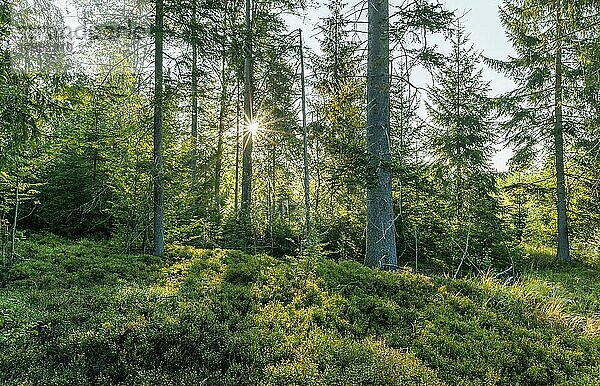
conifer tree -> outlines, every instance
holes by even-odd
[[[570,146],[569,141],[582,125],[578,107],[585,71],[580,61],[581,49],[589,39],[588,33],[597,23],[598,3],[585,0],[549,0],[545,1],[523,0],[505,0],[500,10],[500,18],[517,53],[515,57],[505,61],[487,60],[488,64],[509,76],[517,85],[517,89],[502,98],[500,113],[508,118],[504,125],[508,142],[516,149],[513,159],[515,165],[528,165],[535,161],[540,149],[545,156],[550,156],[554,163],[557,225],[557,257],[564,261],[571,261],[570,251],[567,206],[568,206],[565,155]]]
[[[163,159],[163,32],[163,0],[156,0],[155,21],[155,80],[154,103],[154,138],[153,163],[154,209],[154,241],[153,254],[161,257],[164,253],[165,244],[164,235],[164,196],[163,173],[164,162]]]
[[[490,89],[489,82],[484,81],[482,71],[478,66],[481,62],[478,55],[470,45],[464,30],[459,24],[452,39],[452,51],[444,64],[434,75],[434,84],[429,91],[428,113],[436,130],[433,134],[433,154],[438,164],[445,173],[449,172],[453,175],[455,212],[458,218],[463,218],[463,209],[472,177],[478,178],[492,174],[490,168],[494,137],[491,116],[491,102],[487,95]]]
[[[460,255],[469,256],[468,244],[472,248],[474,239],[483,247],[489,247],[493,241],[489,236],[496,233],[497,224],[496,217],[497,205],[493,195],[495,191],[495,180],[491,166],[491,159],[495,137],[493,123],[491,118],[492,104],[488,94],[490,87],[483,77],[480,57],[474,50],[459,20],[456,29],[451,39],[452,49],[445,62],[434,75],[434,85],[429,89],[427,107],[431,122],[432,155],[436,172],[436,180],[442,188],[443,192],[445,211],[442,215],[448,222],[448,235],[453,239],[461,237]]]
[[[252,36],[252,4],[251,0],[246,0],[245,5],[245,23],[244,46],[244,125],[242,145],[243,151],[241,211],[243,216],[247,218],[250,216],[252,192],[252,164],[253,134],[251,129],[253,122],[253,59]]]
[[[395,219],[393,209],[390,164],[391,164],[391,150],[389,108],[390,104],[390,69],[389,60],[390,56],[389,41],[389,4],[387,0],[369,0],[368,5],[368,50],[367,73],[367,132],[366,141],[367,145],[369,174],[367,184],[366,212],[367,216],[366,235],[366,253],[365,264],[370,267],[393,269],[397,268]]]
[[[365,128],[364,105],[365,92],[364,71],[360,66],[362,59],[358,51],[359,42],[355,41],[351,35],[351,23],[346,15],[349,11],[342,0],[330,0],[327,5],[329,13],[318,26],[320,33],[318,37],[322,54],[311,56],[311,67],[313,75],[312,84],[317,93],[313,103],[317,112],[313,117],[316,121],[311,128],[311,137],[314,144],[314,154],[311,172],[314,176],[314,208],[315,226],[330,241],[330,245],[337,257],[349,259],[364,254],[364,243],[360,241],[364,232],[364,192],[364,166]]]

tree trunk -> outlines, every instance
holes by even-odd
[[[271,255],[275,254],[274,253],[274,225],[276,209],[276,143],[273,143],[270,149],[271,162],[270,169],[269,190],[268,188],[267,196],[268,214],[270,234],[270,241]]]
[[[458,19],[457,34],[456,58],[457,70],[456,74],[457,78],[456,101],[456,128],[457,132],[455,134],[456,141],[455,145],[456,149],[460,149],[461,145],[458,140],[462,136],[461,111],[461,65],[460,67],[461,61],[460,54],[462,34],[460,19]],[[461,161],[459,159],[459,165],[456,166],[456,174],[455,178],[456,182],[456,212],[458,225],[462,226],[463,200],[463,172],[460,165]]]
[[[0,221],[0,225],[1,241],[2,245],[1,252],[1,260],[3,264],[7,255],[7,247],[9,231],[7,223],[5,226],[5,217],[4,219],[5,212],[3,211],[1,212]]]
[[[389,57],[389,5],[388,0],[369,0],[368,17],[367,107],[367,148],[371,172],[367,188],[367,200],[366,253],[365,264],[370,267],[385,269],[397,269],[397,263],[394,216],[393,209],[390,166],[391,154],[389,116],[390,96],[389,92],[390,82]]]
[[[252,156],[253,140],[252,133],[250,129],[253,119],[252,94],[253,93],[252,86],[252,36],[251,29],[252,17],[251,0],[246,0],[245,53],[244,76],[244,119],[243,142],[242,179],[242,187],[241,210],[243,215],[248,218],[250,217],[250,212],[252,192]]]
[[[557,25],[556,30],[557,37],[556,42],[557,45],[555,57],[555,123],[554,132],[555,160],[557,187],[557,222],[558,232],[557,237],[558,241],[557,250],[557,254],[558,258],[564,261],[571,261],[570,252],[568,230],[565,178],[563,124],[562,99],[562,80],[563,72],[562,55],[561,0],[557,0],[556,21]]]
[[[154,243],[153,254],[156,256],[164,256],[164,202],[163,169],[164,165],[163,156],[163,134],[162,130],[163,126],[163,0],[156,0],[155,30],[155,90],[154,113],[154,147],[153,151],[154,159],[154,169],[153,173],[154,185]]]
[[[320,143],[318,135],[315,139],[315,154],[316,166],[315,164],[316,178],[315,201],[314,209],[315,215],[321,218],[320,204],[321,200],[321,187],[322,177],[321,164],[322,166],[319,150],[321,145]],[[319,111],[317,108],[316,115],[316,121],[319,126],[321,125]]]
[[[198,80],[197,67],[197,46],[195,41],[192,42],[192,60],[191,89],[192,97],[191,95],[192,109],[191,132],[192,149],[191,150],[191,184],[193,189],[196,185],[197,181],[197,163],[198,151],[197,147],[198,131],[198,101],[197,84]]]
[[[227,105],[228,82],[227,75],[227,60],[226,41],[227,27],[228,1],[224,0],[224,14],[222,28],[223,37],[221,43],[222,44],[221,51],[222,60],[221,77],[221,81],[222,85],[221,94],[219,118],[219,123],[217,145],[217,150],[215,166],[215,174],[214,197],[217,211],[220,211],[221,201],[221,185],[222,163],[224,142],[225,122],[224,124]]]
[[[302,108],[303,146],[304,177],[305,212],[306,241],[310,246],[311,230],[311,213],[310,190],[309,163],[308,154],[308,136],[307,129],[306,106],[305,76],[302,31],[300,28],[299,32],[300,42],[301,80]]]
[[[239,91],[239,79],[236,86],[236,135],[235,170],[235,181],[234,206],[236,217],[238,213],[239,203],[239,164],[240,148],[239,144],[240,134],[240,114]]]
[[[222,172],[223,144],[224,140],[223,138],[225,130],[224,124],[227,105],[227,91],[228,83],[226,77],[226,63],[225,52],[223,52],[222,65],[222,86],[219,117],[219,124],[217,143],[217,148],[215,166],[215,181],[214,190],[215,206],[217,210],[220,210],[221,198],[221,176]]]
[[[20,196],[19,185],[20,181],[18,176],[16,180],[15,195],[15,208],[13,222],[11,237],[11,254],[10,261],[12,265],[16,260],[16,254],[15,250],[16,244],[16,236],[18,220],[20,201]]]

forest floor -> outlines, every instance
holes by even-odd
[[[528,258],[531,263],[514,281],[506,283],[489,276],[455,280],[445,277],[427,277],[405,269],[394,273],[369,270],[354,262],[336,262],[319,258],[281,259],[232,251],[171,247],[164,261],[150,256],[121,256],[110,244],[88,241],[70,242],[51,236],[34,236],[21,244],[20,253],[23,259],[11,267],[0,267],[0,384],[13,385],[389,385],[600,385],[600,271],[588,263],[559,264],[542,252],[532,252]]]

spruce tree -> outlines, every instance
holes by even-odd
[[[163,11],[163,0],[156,0],[155,21],[155,81],[154,102],[153,165],[153,185],[154,207],[153,215],[154,219],[154,235],[153,254],[161,257],[164,253],[165,244],[164,236],[165,232],[164,225],[164,196],[163,173],[164,162],[163,159],[163,32],[163,20],[164,16]]]
[[[586,72],[581,62],[582,49],[589,40],[589,32],[597,25],[598,3],[585,0],[548,0],[544,1],[524,0],[505,0],[500,10],[500,18],[516,51],[517,55],[506,61],[486,60],[490,65],[510,77],[517,85],[517,89],[502,98],[500,114],[508,118],[504,125],[508,142],[515,148],[514,165],[530,165],[536,161],[538,153],[551,157],[554,163],[557,228],[557,257],[564,261],[571,261],[570,251],[567,207],[568,203],[567,189],[566,156],[571,140],[581,125],[579,110],[580,98]]]
[[[490,89],[489,82],[485,81],[482,73],[480,57],[474,49],[459,22],[451,40],[452,50],[445,62],[434,75],[434,85],[429,89],[427,106],[432,128],[431,138],[432,146],[431,156],[433,157],[436,179],[443,192],[445,212],[440,215],[448,222],[448,236],[460,245],[460,256],[469,256],[475,240],[480,248],[489,248],[493,241],[490,236],[496,234],[497,226],[496,216],[497,204],[493,196],[495,192],[495,180],[491,164],[491,159],[495,137],[493,129],[491,100],[487,95]]]
[[[310,137],[313,143],[314,154],[311,171],[315,187],[313,191],[314,225],[323,236],[330,241],[329,247],[335,251],[335,257],[351,259],[364,254],[364,244],[362,240],[364,232],[364,186],[365,110],[364,103],[366,91],[364,79],[364,71],[360,66],[362,59],[359,54],[359,42],[355,41],[350,33],[352,26],[347,16],[348,10],[342,0],[330,0],[327,5],[330,14],[323,19],[318,27],[321,56],[311,56],[312,84],[317,96],[312,102],[315,108],[314,122],[311,126]]]
[[[390,56],[389,35],[389,4],[387,0],[369,0],[368,5],[368,49],[367,72],[367,130],[366,137],[369,174],[367,184],[366,215],[366,253],[365,264],[370,267],[389,269],[395,269],[397,265],[395,221],[393,208],[390,164],[391,166],[391,150],[389,108],[390,104],[390,69],[389,60]]]

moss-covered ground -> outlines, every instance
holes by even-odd
[[[515,280],[508,282],[488,276],[457,280],[443,277],[426,277],[405,269],[394,273],[369,270],[354,262],[290,258],[282,259],[223,250],[199,250],[173,246],[163,261],[154,257],[121,255],[108,244],[85,241],[73,243],[49,236],[32,238],[21,246],[19,263],[0,270],[0,385],[424,385],[600,385],[599,270],[581,263],[568,265],[554,264],[540,253],[533,253],[527,258],[532,264]]]

